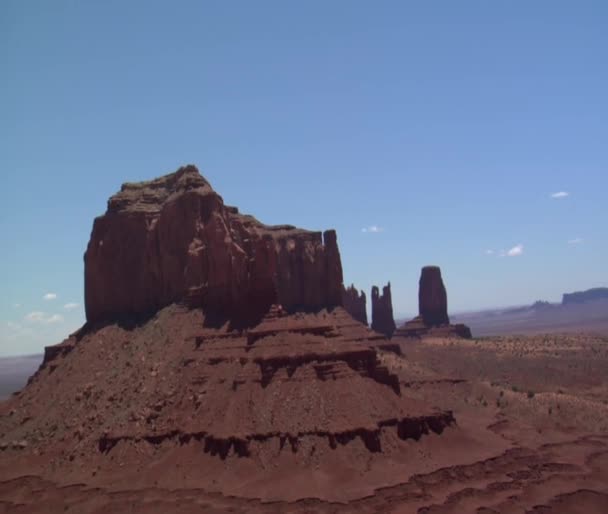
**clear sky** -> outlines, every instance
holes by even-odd
[[[83,323],[83,256],[94,218],[104,212],[107,198],[124,182],[153,178],[194,162],[226,201],[266,223],[289,223],[312,229],[337,228],[346,282],[365,289],[391,281],[396,316],[416,314],[419,267],[431,263],[442,266],[451,312],[529,303],[539,299],[559,301],[562,293],[608,284],[606,272],[608,206],[608,2],[598,1],[308,1],[43,1],[3,0],[0,4],[0,355],[32,353],[60,340]]]

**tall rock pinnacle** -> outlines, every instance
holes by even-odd
[[[391,337],[396,327],[393,315],[392,300],[390,282],[385,287],[384,285],[382,295],[379,294],[379,289],[377,286],[373,286],[371,291],[372,311],[372,321],[371,328],[377,332],[381,333],[388,337]]]
[[[363,290],[359,295],[359,292],[354,285],[354,284],[343,290],[342,299],[342,304],[345,310],[356,320],[367,326],[366,296]]]
[[[422,268],[419,284],[419,314],[427,327],[446,325],[450,323],[448,315],[447,304],[447,293],[442,279],[440,267],[436,266],[426,266]]]

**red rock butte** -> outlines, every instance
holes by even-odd
[[[44,363],[22,391],[0,405],[0,446],[4,452],[0,472],[6,480],[24,475],[34,466],[39,476],[56,484],[88,483],[91,487],[193,489],[264,500],[294,500],[305,498],[344,501],[373,494],[376,489],[403,482],[422,470],[432,470],[464,458],[459,449],[468,436],[457,425],[453,413],[406,394],[397,377],[383,364],[382,355],[400,348],[355,320],[341,307],[342,269],[335,231],[312,232],[285,225],[269,227],[225,204],[193,165],[156,180],[126,185],[109,200],[107,213],[96,219],[85,256],[86,325],[59,345],[47,348]],[[487,446],[471,443],[466,459],[487,457]],[[390,288],[382,296],[390,300]]]
[[[85,305],[87,321],[91,323],[146,316],[169,304],[186,299],[237,323],[252,324],[259,320],[272,304],[279,304],[290,313],[296,310],[315,311],[342,305],[342,269],[335,231],[316,232],[299,229],[290,225],[267,226],[251,216],[240,214],[237,208],[227,206],[194,165],[181,168],[176,172],[151,181],[124,184],[119,192],[109,199],[106,214],[95,219],[91,236],[85,255]]]

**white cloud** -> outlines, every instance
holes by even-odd
[[[55,293],[46,293],[43,297],[43,299],[48,301],[49,300],[54,300],[57,298],[57,294]]]
[[[383,230],[385,229],[376,225],[370,225],[372,226],[362,228],[362,232],[365,233],[377,233],[385,231]]]
[[[523,244],[518,244],[507,251],[506,254],[509,257],[513,257],[522,255],[524,247]]]
[[[77,303],[71,302],[64,305],[64,309],[68,310],[72,310],[78,307],[80,305]]]
[[[57,314],[50,315],[40,311],[35,311],[28,313],[25,317],[26,320],[33,323],[58,323],[63,322],[63,318],[61,315]]]
[[[488,250],[485,250],[485,254],[488,255],[492,255],[494,254],[494,250],[490,249],[486,249]]]
[[[19,303],[15,303],[14,306],[16,308],[20,308],[21,306],[21,304]]]
[[[569,192],[561,191],[560,192],[556,192],[551,194],[550,196],[555,199],[561,199],[569,196],[570,194]]]
[[[28,313],[25,317],[25,319],[29,321],[36,322],[42,321],[45,317],[46,316],[44,312],[36,311]]]
[[[570,240],[568,240],[568,244],[573,245],[575,245],[583,243],[584,240],[582,238],[578,237]]]

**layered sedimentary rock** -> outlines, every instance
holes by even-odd
[[[204,310],[174,304],[159,310],[153,318],[132,328],[110,323],[71,337],[54,350],[23,392],[0,408],[0,450],[6,441],[24,441],[28,451],[17,449],[2,454],[0,473],[19,468],[20,458],[31,459],[31,451],[43,456],[36,461],[36,473],[68,484],[83,480],[83,469],[90,487],[120,488],[123,482],[136,479],[138,488],[201,489],[239,496],[295,501],[300,498],[319,497],[334,501],[372,494],[374,489],[399,482],[406,473],[412,473],[412,459],[419,458],[418,440],[424,448],[438,437],[459,437],[453,414],[403,394],[399,379],[384,364],[379,349],[391,350],[385,338],[359,323],[340,307],[315,313],[289,314],[275,304],[257,326],[242,332],[206,327]],[[324,480],[310,478],[311,468]]]
[[[447,293],[442,279],[440,267],[436,266],[426,266],[422,268],[419,283],[419,315],[396,330],[395,335],[406,337],[432,335],[440,337],[453,335],[471,339],[472,335],[469,327],[463,324],[450,324],[447,307]]]
[[[372,321],[371,328],[376,331],[383,334],[388,337],[391,337],[396,327],[394,320],[393,314],[391,290],[390,281],[383,289],[382,295],[380,295],[378,286],[373,286],[371,291],[372,301]]]
[[[224,205],[222,198],[199,173],[196,167],[190,165],[152,181],[124,184],[119,192],[110,198],[106,214],[96,219],[85,255],[85,302],[87,321],[94,322],[150,314],[170,303],[185,299],[230,319],[249,322],[259,319],[272,304],[280,304],[288,311],[300,310],[312,311],[342,305],[342,269],[335,231],[315,232],[299,229],[289,225],[266,226],[251,216],[240,214],[237,208]]]
[[[342,299],[342,304],[345,310],[355,319],[363,324],[367,325],[366,296],[364,291],[359,292],[354,286],[354,284],[343,290]]]

